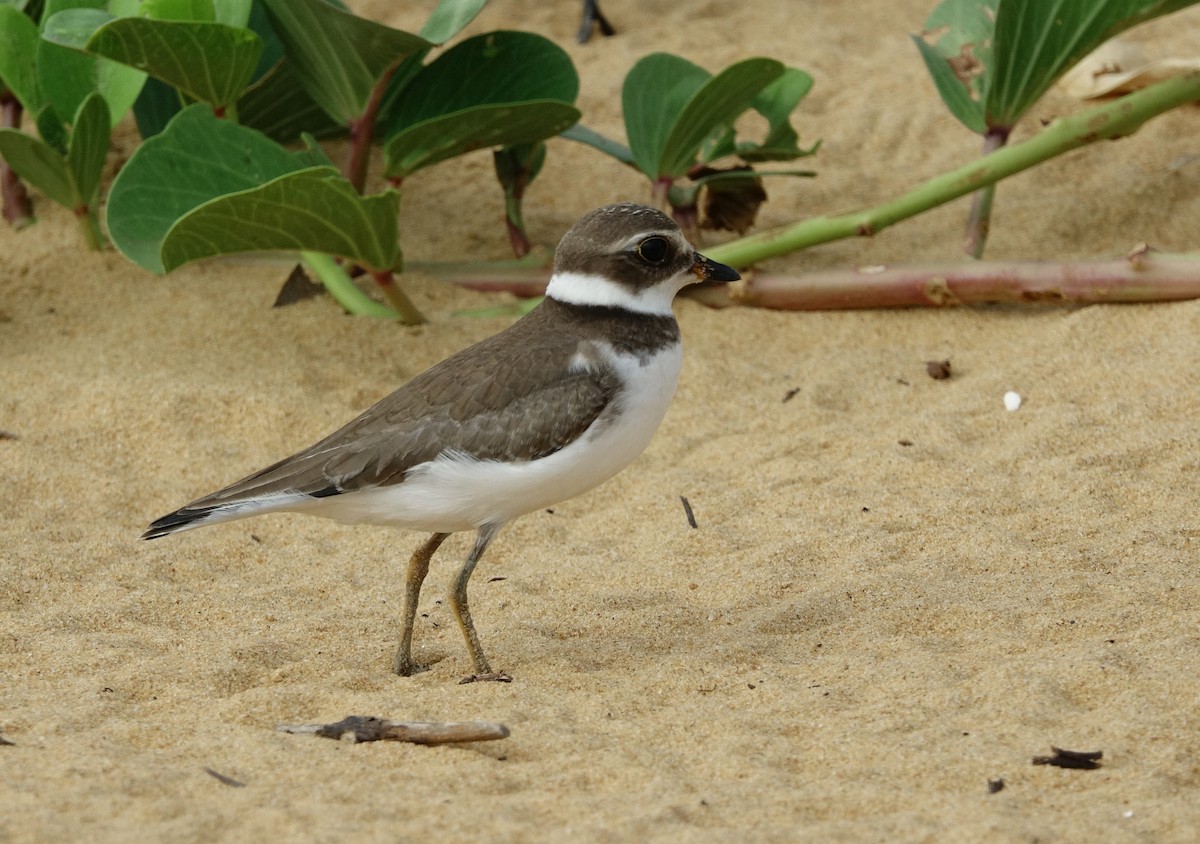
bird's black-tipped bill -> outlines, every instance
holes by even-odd
[[[692,267],[692,272],[701,280],[720,282],[729,282],[738,280],[742,277],[736,270],[729,266],[714,261],[696,252],[695,261]]]

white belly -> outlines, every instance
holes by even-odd
[[[464,455],[449,453],[411,469],[401,484],[314,500],[306,511],[350,523],[372,523],[433,532],[451,532],[473,529],[485,524],[501,524],[526,513],[545,508],[582,493],[606,481],[632,462],[647,446],[665,414],[676,387],[682,361],[682,347],[678,343],[642,363],[635,357],[606,354],[625,386],[617,400],[576,441],[548,457],[517,463],[478,461]]]

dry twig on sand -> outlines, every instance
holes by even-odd
[[[497,722],[476,721],[462,722],[394,722],[371,716],[348,716],[342,720],[328,724],[278,725],[277,730],[294,734],[310,734],[354,743],[384,740],[402,741],[427,745],[497,740],[509,737],[510,731],[505,725]]]

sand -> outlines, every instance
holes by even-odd
[[[493,665],[514,675],[512,684],[456,684],[471,666],[442,597],[470,539],[457,534],[435,560],[422,603],[415,650],[433,669],[408,679],[391,675],[404,563],[420,536],[283,515],[235,523],[146,544],[136,539],[149,520],[309,443],[440,358],[509,324],[511,317],[468,318],[458,312],[511,301],[411,275],[403,283],[433,321],[420,329],[344,316],[328,298],[272,310],[287,261],[244,260],[196,265],[156,279],[111,252],[87,253],[69,215],[41,201],[37,227],[0,235],[0,543],[0,751],[0,841],[879,841],[1191,841],[1200,822],[1200,604],[1197,429],[1200,304],[797,313],[676,305],[687,349],[682,383],[664,426],[642,459],[599,490],[513,523],[495,544],[473,580],[473,610]],[[890,4],[606,2],[620,36],[575,47],[575,6],[508,0],[490,7],[470,31],[519,26],[546,34],[567,47],[582,73],[585,122],[620,137],[619,82],[636,57],[665,48],[714,69],[758,53],[809,69],[818,81],[798,114],[803,141],[823,140],[815,180],[771,181],[762,226],[875,205],[977,153],[978,142],[945,113],[909,38],[932,4],[910,0]],[[1142,240],[1171,251],[1195,248],[1200,221],[1200,111],[1190,107],[1157,119],[1132,138],[1078,151],[1000,186],[988,258],[1117,257]],[[411,178],[402,205],[403,242],[410,259],[504,259],[508,251],[488,153],[480,153]],[[550,246],[579,214],[608,201],[647,196],[638,177],[581,146],[556,141],[526,209],[533,238]],[[963,200],[875,236],[768,262],[774,272],[955,259],[968,201]],[[342,743],[279,733],[276,724],[333,721],[351,713],[403,720],[495,719],[512,729],[507,740],[461,747]],[[1142,30],[1154,56],[1186,55],[1200,17],[1193,11]],[[1104,751],[1103,768],[1089,771],[1030,765],[1051,746]],[[1019,127],[1018,138],[1082,105],[1054,92]],[[355,6],[397,25],[416,25],[424,15],[377,1]],[[950,358],[953,378],[930,380],[925,360]],[[1018,412],[1003,409],[1008,389],[1025,397]],[[679,496],[690,499],[699,528],[688,527]]]

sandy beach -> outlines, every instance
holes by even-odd
[[[1200,303],[794,313],[676,303],[686,351],[682,382],[661,431],[637,463],[596,491],[512,523],[497,539],[472,580],[472,610],[492,663],[514,682],[457,685],[471,667],[444,596],[471,539],[457,533],[435,559],[423,596],[414,649],[433,668],[409,679],[392,675],[405,564],[421,535],[287,515],[235,522],[149,543],[137,540],[148,521],[313,442],[430,365],[513,321],[462,313],[514,301],[406,273],[401,283],[432,322],[417,328],[344,315],[327,296],[273,310],[288,258],[205,262],[156,278],[113,252],[88,253],[69,213],[39,200],[37,226],[0,236],[0,737],[0,841],[1018,841],[1193,842],[1200,827],[1200,367]],[[749,55],[767,55],[811,72],[817,83],[795,118],[818,178],[770,181],[758,229],[878,204],[978,154],[980,143],[945,111],[911,40],[934,3],[604,2],[619,35],[576,46],[576,5],[507,0],[491,4],[467,32],[520,27],[554,38],[577,63],[585,124],[621,139],[620,82],[638,57],[664,49],[716,71]],[[1200,246],[1200,107],[1158,117],[1132,137],[1079,150],[999,186],[988,259],[1119,258],[1140,242],[1175,252]],[[416,174],[403,187],[401,238],[408,260],[502,260],[510,255],[488,151]],[[585,147],[557,139],[525,205],[531,238],[549,248],[582,213],[613,200],[649,198],[641,177]],[[967,198],[880,233],[767,262],[773,273],[958,259]],[[349,744],[277,732],[276,724],[332,722],[352,713],[401,720],[503,721],[511,737],[474,745]],[[1200,18],[1196,8],[1134,31],[1154,56],[1189,55]],[[1016,140],[1085,105],[1053,90],[1017,128]],[[1051,747],[1104,752],[1096,771],[1031,765]],[[351,7],[395,26],[416,29],[434,3],[400,11],[374,0]],[[954,377],[930,379],[925,361],[950,359]],[[126,127],[109,164],[115,169],[134,145]],[[1004,409],[1006,390],[1024,397],[1019,411]]]

